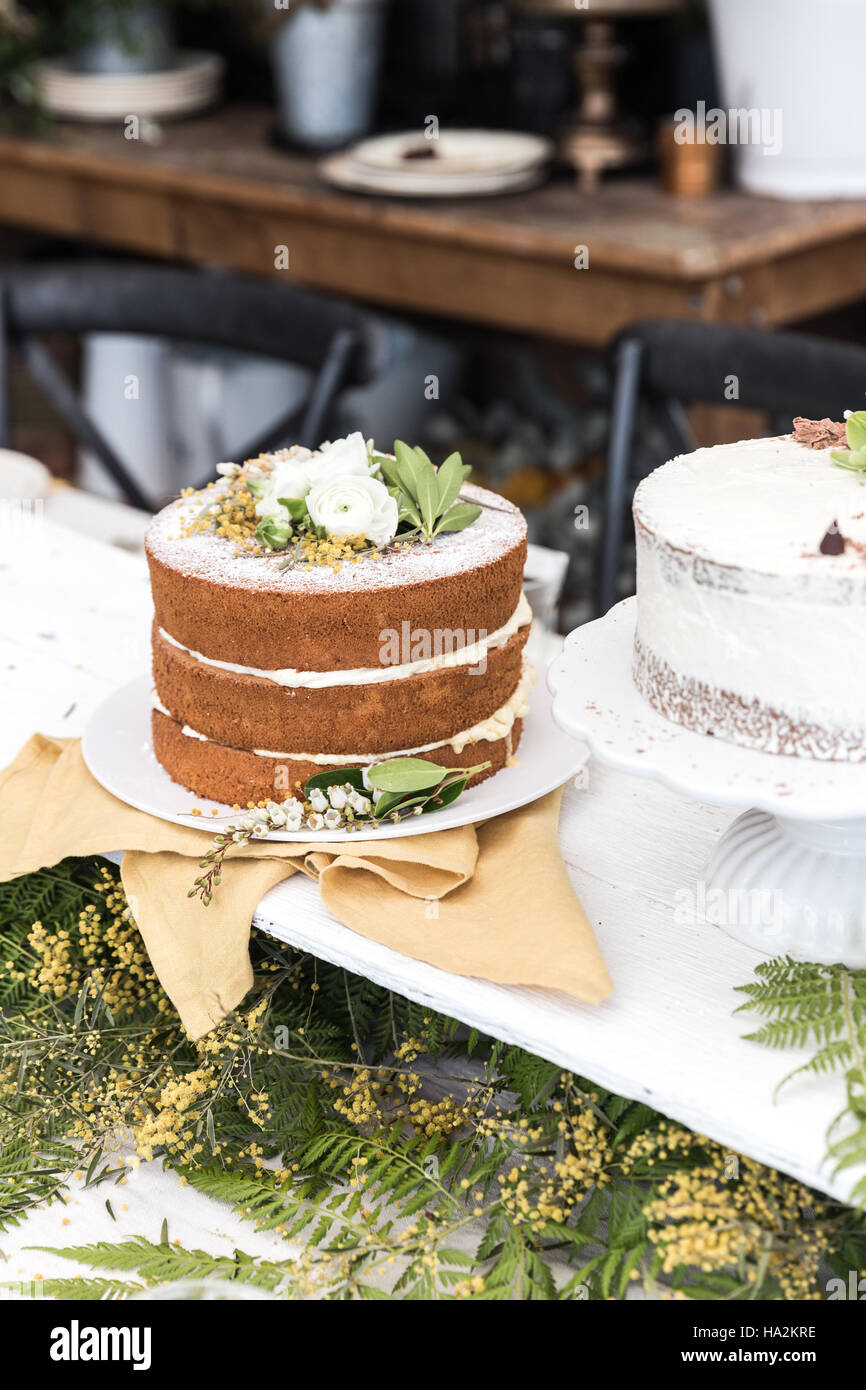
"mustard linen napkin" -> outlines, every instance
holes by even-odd
[[[611,993],[612,984],[588,921],[571,887],[556,841],[560,792],[484,824],[383,841],[285,843],[260,840],[230,853],[210,907],[188,896],[209,836],[141,812],[114,798],[90,776],[77,741],[34,735],[0,777],[0,881],[56,864],[63,858],[124,850],[121,876],[131,908],[156,973],[192,1038],[201,1037],[241,1002],[253,982],[248,947],[251,918],[268,889],[299,870],[317,879],[324,904],[335,917],[359,934],[450,972],[494,981],[559,989],[594,1004]]]

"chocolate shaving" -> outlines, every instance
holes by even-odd
[[[401,157],[405,160],[424,160],[438,157],[437,151],[433,144],[429,142],[423,145],[418,145],[410,147],[404,150]]]
[[[836,422],[826,418],[819,421],[810,420],[803,417],[796,417],[793,422],[793,439],[811,449],[824,449],[834,447],[847,447],[847,438],[845,422]]]
[[[845,552],[845,539],[838,527],[838,522],[834,520],[822,539],[819,548],[821,554],[832,556],[839,555]]]

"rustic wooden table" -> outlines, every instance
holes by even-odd
[[[273,147],[274,112],[266,108],[228,108],[206,117],[162,127],[158,144],[125,139],[123,126],[54,125],[44,134],[0,137],[0,222],[185,262],[220,265],[258,274],[278,274],[275,248],[287,246],[293,280],[391,308],[455,318],[600,347],[625,323],[653,315],[779,326],[854,302],[866,295],[866,202],[789,203],[725,191],[703,201],[676,201],[647,180],[613,181],[591,196],[578,193],[571,178],[561,177],[534,191],[488,199],[415,202],[342,194],[322,184],[313,161]],[[575,268],[575,248],[588,248],[588,270]]]

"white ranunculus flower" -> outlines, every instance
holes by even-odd
[[[372,469],[368,445],[360,431],[356,431],[346,437],[325,446],[316,454],[311,462],[311,478],[314,483],[345,476],[368,476]]]
[[[377,546],[385,546],[395,537],[398,524],[398,505],[383,483],[369,476],[350,475],[326,479],[314,484],[307,497],[307,504],[311,518],[316,525],[324,528],[328,534],[336,537],[363,536]]]
[[[287,520],[289,515],[279,502],[279,498],[302,499],[306,497],[311,485],[311,465],[309,461],[292,458],[278,461],[268,476],[265,488],[256,506],[256,514],[260,517],[277,516]]]
[[[314,484],[345,476],[369,477],[372,467],[368,445],[361,432],[354,432],[345,438],[333,442],[314,454],[299,450],[290,457],[277,459],[265,482],[265,488],[256,505],[256,513],[261,519],[272,515],[288,521],[286,509],[280,506],[279,498],[305,499]]]

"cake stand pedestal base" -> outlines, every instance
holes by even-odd
[[[866,818],[841,822],[792,820],[752,808],[727,828],[709,861],[706,872],[704,911],[706,918],[743,943],[773,955],[785,953],[826,964],[841,962],[855,968],[866,968]]]
[[[866,968],[866,763],[827,762],[758,752],[691,731],[657,714],[636,688],[631,671],[636,612],[635,600],[629,599],[613,607],[605,618],[578,628],[567,637],[562,654],[550,667],[547,681],[554,696],[553,717],[563,730],[587,742],[597,759],[623,772],[656,780],[693,800],[738,811],[749,805],[720,837],[701,880],[683,886],[677,898],[692,923],[707,919],[740,941],[771,955],[789,954],[824,963]]]

